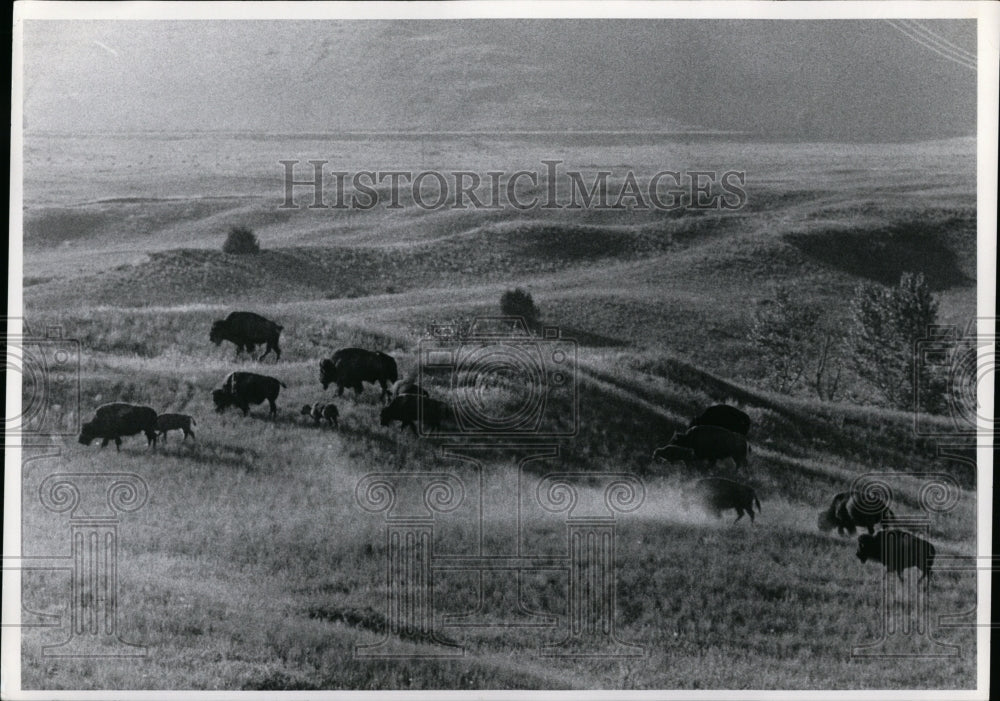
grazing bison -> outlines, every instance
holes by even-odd
[[[210,333],[210,341],[218,346],[225,340],[236,344],[237,358],[244,349],[252,356],[256,346],[266,344],[266,350],[258,360],[262,360],[269,352],[274,351],[276,360],[280,359],[279,337],[283,327],[257,314],[250,312],[232,312],[223,320],[217,320],[213,323]]]
[[[750,427],[750,417],[742,411],[733,407],[723,404],[717,404],[709,407],[690,423],[690,427],[699,426],[717,426],[739,434],[747,437]]]
[[[935,548],[931,543],[904,531],[890,529],[880,531],[877,535],[863,534],[858,537],[858,549],[856,555],[863,563],[870,559],[882,563],[890,573],[896,573],[902,582],[904,570],[911,567],[918,567],[922,573],[920,581],[926,577],[929,581],[935,556]]]
[[[695,461],[696,457],[693,450],[675,445],[668,445],[657,448],[652,455],[654,460],[661,459],[670,463],[683,462],[687,465]]]
[[[837,528],[838,534],[843,535],[847,532],[853,535],[858,527],[867,528],[869,534],[873,534],[875,525],[882,522],[887,518],[894,518],[894,513],[880,497],[874,497],[869,500],[861,500],[858,494],[852,494],[848,492],[841,492],[834,496],[829,508],[819,514],[817,526],[820,530],[825,532]]]
[[[400,430],[410,427],[416,435],[418,431],[416,423],[421,419],[422,411],[422,429],[438,430],[447,410],[447,405],[441,401],[413,394],[404,394],[396,398],[380,412],[380,421],[382,426],[389,426],[393,421],[397,420],[401,422]]]
[[[248,372],[237,371],[229,374],[223,383],[221,388],[213,390],[212,395],[218,414],[224,412],[227,407],[232,406],[240,407],[246,417],[249,413],[250,404],[258,405],[268,400],[270,407],[270,416],[275,416],[277,411],[276,400],[282,387],[288,387],[275,378]]]
[[[402,379],[393,383],[390,388],[389,395],[390,401],[402,395],[421,395],[425,397],[430,397],[429,393],[424,389],[413,379]]]
[[[395,360],[385,353],[357,348],[344,348],[335,352],[331,358],[322,360],[320,364],[320,382],[325,390],[332,384],[337,384],[338,396],[342,396],[344,387],[352,387],[357,395],[363,392],[362,382],[379,383],[382,389],[382,398],[388,397],[388,386],[398,381],[398,370]]]
[[[165,442],[168,430],[182,430],[184,436],[182,440],[186,440],[189,436],[196,439],[192,426],[197,424],[194,418],[188,415],[171,413],[157,415],[157,430],[159,434]]]
[[[125,403],[109,403],[98,407],[92,420],[83,424],[79,438],[81,444],[88,445],[96,438],[102,438],[101,448],[105,448],[112,439],[120,452],[121,436],[131,436],[143,432],[147,438],[147,444],[155,448],[157,440],[157,414],[153,408]]]
[[[302,415],[310,416],[314,419],[315,425],[319,425],[322,420],[326,420],[329,426],[339,426],[338,420],[339,414],[337,407],[332,403],[324,403],[318,402],[313,405],[304,405],[301,410]]]
[[[720,519],[722,510],[735,509],[737,513],[734,523],[740,520],[746,512],[749,516],[752,523],[754,519],[754,505],[756,505],[758,514],[761,510],[761,506],[754,489],[747,485],[723,478],[713,477],[699,480],[689,489],[684,492],[684,505],[688,509],[692,501],[696,501],[705,509]]]
[[[686,448],[692,451],[696,459],[708,461],[710,467],[714,467],[716,461],[732,457],[737,467],[745,467],[750,450],[745,438],[741,435],[717,426],[696,426],[688,429],[684,434],[675,433],[666,447],[675,447]]]

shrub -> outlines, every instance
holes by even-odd
[[[750,333],[750,339],[766,361],[770,378],[775,382],[777,391],[788,393],[806,379],[820,399],[834,399],[838,388],[841,373],[836,358],[840,332],[835,326],[825,323],[815,305],[795,299],[787,288],[780,286],[775,290],[775,299],[767,301],[756,310]]]
[[[256,254],[260,252],[260,246],[257,238],[250,228],[242,226],[232,226],[222,247],[223,252],[230,254]]]
[[[926,335],[930,326],[936,322],[938,304],[922,274],[903,273],[897,286],[890,288],[871,283],[863,283],[856,288],[851,306],[852,324],[849,340],[853,364],[859,376],[867,380],[892,407],[909,410],[916,406],[929,411],[940,410],[943,388],[939,377],[933,376],[931,368],[915,364],[915,343]],[[921,395],[914,404],[914,393],[919,386]]]
[[[519,316],[523,317],[529,326],[536,324],[540,316],[540,312],[529,293],[521,288],[517,288],[512,290],[509,289],[502,294],[500,301],[501,312],[507,316]]]

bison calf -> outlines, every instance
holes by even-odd
[[[926,577],[929,581],[935,556],[935,548],[930,542],[903,531],[891,529],[881,531],[876,535],[862,534],[858,539],[858,548],[856,555],[863,563],[870,559],[882,563],[890,573],[896,573],[901,582],[903,570],[912,567],[918,567],[922,572],[920,581]]]
[[[147,445],[155,448],[157,440],[157,414],[151,407],[120,403],[109,403],[96,408],[94,419],[82,425],[78,441],[84,445],[89,445],[96,438],[102,439],[101,448],[105,448],[112,439],[120,452],[121,437],[135,435],[141,432],[147,437]]]
[[[338,420],[339,414],[337,407],[332,403],[322,403],[318,402],[313,405],[304,405],[301,410],[302,415],[310,416],[314,419],[315,425],[319,425],[322,420],[326,420],[330,427],[339,426]]]
[[[853,535],[858,527],[867,528],[869,534],[873,534],[875,525],[883,523],[886,518],[894,518],[894,514],[885,501],[877,496],[870,499],[861,499],[859,495],[848,492],[841,492],[834,496],[829,508],[819,514],[817,525],[820,530],[826,532],[836,528],[841,536],[846,532]]]
[[[186,440],[189,436],[196,439],[192,426],[196,424],[194,418],[188,415],[170,413],[157,415],[157,432],[166,442],[167,432],[171,430],[182,430],[184,436],[182,440]]]
[[[722,510],[732,509],[736,510],[737,516],[734,523],[740,520],[746,512],[749,516],[752,523],[754,519],[754,504],[757,508],[757,513],[761,512],[761,506],[753,487],[723,478],[713,477],[699,480],[691,487],[684,492],[684,504],[688,508],[693,500],[720,519]]]

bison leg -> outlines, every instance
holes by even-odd
[[[102,441],[101,446],[102,450],[104,448],[108,445],[110,439],[106,438],[105,437]]]
[[[270,416],[272,417],[276,416],[277,411],[277,407],[274,399],[268,399],[269,404],[270,408]]]
[[[115,437],[114,439],[116,446],[117,453],[118,452],[120,452],[120,449],[122,442],[120,437]]]
[[[239,407],[243,412],[244,417],[248,416],[249,414],[250,409],[249,404],[244,403],[237,406],[239,406]]]
[[[363,386],[361,382],[359,382],[353,386],[356,396],[360,396],[363,392]]]
[[[344,389],[344,385],[338,382],[337,387],[337,396],[342,396],[343,394]]]
[[[163,432],[159,432],[159,436],[162,438],[164,442],[167,440],[167,435],[168,431],[161,431]],[[185,437],[186,439],[186,435],[185,433]]]
[[[146,432],[147,440],[148,445],[155,449],[157,444],[157,434],[154,432]]]
[[[744,513],[743,509],[738,507],[737,506],[736,512],[737,510],[737,516],[733,523],[735,524],[737,522],[743,517]]]

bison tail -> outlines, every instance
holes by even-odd
[[[746,443],[746,449],[747,455],[750,455],[752,452],[752,448],[750,444],[748,443]]]
[[[287,385],[279,380],[279,382],[278,380],[280,386],[287,389]]]
[[[888,507],[886,507],[884,511],[883,518],[895,519],[896,517],[893,511]]]
[[[759,513],[761,513],[762,509],[761,508],[761,503],[755,493],[753,498],[758,512]]]
[[[191,417],[191,422],[190,420],[191,425],[197,425],[194,417]]]
[[[277,325],[276,323],[276,328],[279,332],[283,330],[283,326],[281,325]]]

